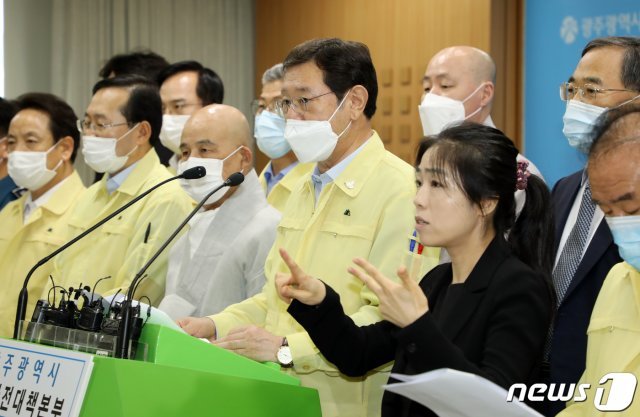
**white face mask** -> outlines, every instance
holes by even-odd
[[[563,117],[563,133],[567,139],[571,147],[585,154],[587,154],[592,143],[592,138],[591,133],[597,119],[607,108],[593,105],[575,100],[568,100],[565,113]]]
[[[162,144],[176,154],[180,154],[180,142],[182,133],[187,120],[192,116],[188,115],[170,115],[164,114],[160,136],[160,140]]]
[[[206,175],[202,178],[190,180],[180,179],[180,184],[187,194],[196,202],[200,202],[206,195],[225,181],[222,177],[223,165],[225,161],[239,151],[243,147],[239,147],[223,160],[218,159],[208,158],[189,157],[186,161],[180,161],[178,164],[177,174],[181,174],[186,170],[198,166],[204,166],[206,170]],[[210,205],[218,201],[227,192],[227,188],[222,188],[207,199],[205,205]]]
[[[482,83],[470,94],[462,101],[443,96],[437,95],[430,92],[426,94],[422,102],[419,106],[419,113],[423,130],[425,136],[437,135],[449,125],[455,123],[461,122],[470,118],[482,110],[482,106],[470,114],[465,117],[465,111],[464,104],[486,84]]]
[[[341,107],[350,91],[348,91],[343,98],[339,105],[328,120],[323,121],[290,119],[286,120],[284,136],[286,140],[290,145],[298,160],[303,163],[310,162],[319,162],[328,159],[336,147],[338,140],[351,126],[351,120],[343,131],[338,135],[333,131],[330,122],[334,116]]]
[[[107,138],[83,135],[82,138],[82,153],[87,164],[90,167],[95,171],[101,173],[107,173],[111,174],[120,170],[126,163],[129,157],[138,148],[138,144],[124,156],[117,156],[116,149],[117,142],[123,139],[139,125],[137,124],[119,138]]]
[[[291,150],[289,143],[284,139],[285,123],[284,118],[272,112],[266,110],[255,116],[254,135],[256,138],[258,148],[271,159],[276,159],[282,157]]]
[[[48,183],[55,177],[57,169],[61,166],[63,161],[61,159],[52,171],[47,168],[47,155],[56,147],[58,142],[45,152],[14,151],[9,153],[8,162],[8,169],[9,175],[18,186],[34,191],[39,189]]]

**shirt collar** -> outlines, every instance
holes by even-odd
[[[316,183],[316,178],[320,178],[325,185],[331,181],[335,181],[338,177],[362,150],[368,142],[370,140],[368,139],[353,152],[344,159],[324,173],[320,174],[317,163],[312,174],[312,178]]]
[[[24,204],[24,220],[26,220],[31,213],[48,202],[56,191],[61,188],[62,185],[69,180],[70,176],[68,176],[35,200],[32,200],[32,195],[30,191],[27,192]]]
[[[128,177],[130,173],[134,170],[138,163],[138,161],[130,166],[113,176],[109,175],[106,182],[106,188],[108,193],[111,194],[121,186]]]
[[[283,169],[276,175],[274,175],[272,166],[272,162],[269,163],[264,171],[263,175],[267,186],[267,192],[269,193],[275,185],[281,181],[284,177],[296,167],[299,163],[298,161],[294,161],[293,163]]]
[[[491,117],[491,115],[490,115],[484,120],[483,125],[488,126],[493,128],[497,128],[496,127]]]
[[[582,188],[588,180],[588,177],[587,168],[585,167],[582,173],[580,185]]]

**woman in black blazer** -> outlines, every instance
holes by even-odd
[[[518,152],[509,139],[496,129],[476,124],[465,123],[448,129],[422,143],[418,156],[416,208],[416,229],[422,244],[446,248],[452,262],[435,267],[417,284],[409,277],[405,268],[398,269],[399,283],[388,279],[363,259],[353,260],[360,268],[349,268],[349,272],[359,277],[380,298],[380,311],[384,321],[360,328],[343,312],[338,294],[319,280],[306,275],[282,249],[281,253],[292,274],[281,274],[275,279],[280,296],[287,301],[293,300],[288,311],[307,331],[323,355],[346,375],[359,376],[390,361],[395,360],[392,373],[415,374],[441,368],[451,368],[480,375],[506,388],[515,383],[531,383],[536,377],[552,312],[552,297],[549,282],[553,245],[553,229],[549,206],[549,193],[544,183],[537,177],[529,175],[524,164],[515,162]],[[434,416],[430,410],[410,400],[385,391],[382,408],[382,416]],[[516,222],[515,215],[514,190],[526,188],[526,203]]]

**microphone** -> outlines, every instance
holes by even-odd
[[[187,169],[176,178],[188,179],[186,180],[198,179],[204,177],[206,174],[206,170],[204,166],[198,166]]]
[[[122,303],[122,320],[119,329],[116,344],[116,357],[126,359],[128,359],[129,353],[129,345],[131,338],[131,330],[133,318],[132,315],[132,302],[136,287],[148,268],[159,256],[180,232],[184,227],[214,193],[225,187],[234,187],[240,185],[244,180],[244,176],[240,171],[232,174],[220,185],[207,194],[176,229],[140,270],[135,276],[128,288],[126,296]]]
[[[201,178],[206,175],[206,169],[202,166],[197,166],[186,170],[181,174],[170,178],[155,185],[127,203],[89,228],[72,239],[36,263],[28,273],[24,281],[23,286],[19,293],[16,316],[14,326],[13,339],[18,340],[19,322],[25,319],[26,310],[28,299],[28,291],[27,287],[32,275],[37,269],[62,252],[122,212],[145,197],[152,192],[165,184],[178,179],[186,179],[188,180]]]
[[[225,182],[229,187],[233,187],[239,185],[243,182],[245,177],[244,176],[241,172],[237,172],[230,175]]]

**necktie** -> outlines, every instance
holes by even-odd
[[[558,305],[562,302],[567,290],[580,263],[595,210],[595,205],[592,200],[591,191],[589,182],[587,182],[582,198],[581,203],[576,222],[568,237],[557,264],[553,271],[553,282],[557,297]]]
[[[557,308],[561,303],[580,263],[595,210],[595,205],[592,200],[591,191],[589,182],[587,181],[576,221],[566,241],[560,256],[552,274],[553,278],[553,283],[557,298]],[[545,359],[548,359],[551,348],[551,342],[553,335],[554,322],[552,323],[548,332],[544,355]]]

